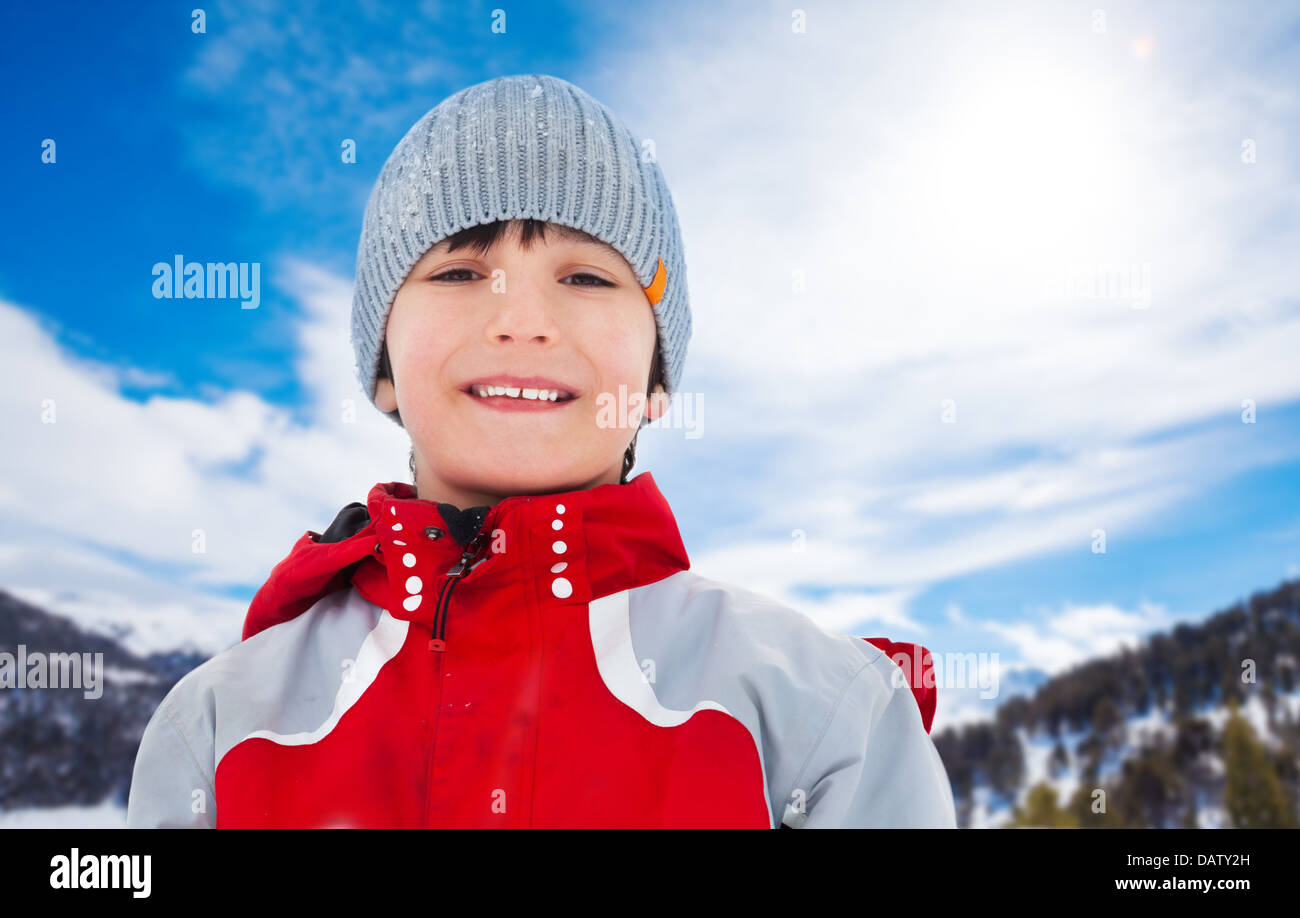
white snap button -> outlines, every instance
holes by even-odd
[[[420,577],[416,576],[410,576],[406,582],[406,588],[408,593],[415,594],[420,592],[422,587],[422,582]]]
[[[552,521],[552,528],[555,530],[560,530],[563,525],[562,521],[558,519]]]
[[[562,504],[556,504],[556,514],[563,514],[565,511],[565,506]]]
[[[549,569],[553,573],[559,573],[563,571],[567,566],[567,562],[558,562]]]
[[[567,546],[565,542],[556,540],[558,541],[553,542],[552,547],[553,551],[557,554],[563,554],[567,550]]]
[[[566,578],[560,577],[554,580],[552,586],[552,592],[558,598],[563,599],[569,597],[572,593],[572,585]]]
[[[403,601],[403,607],[408,611],[416,611],[422,600],[422,595],[413,595],[406,597]]]
[[[407,552],[402,556],[403,564],[408,567],[413,567],[416,563],[416,556],[412,553]]]
[[[394,545],[403,546],[404,546],[408,544],[403,541],[399,540],[394,540]]]
[[[403,528],[401,523],[396,523],[391,527],[395,531],[399,531]]]

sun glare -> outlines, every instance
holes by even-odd
[[[930,124],[918,175],[926,176],[925,206],[931,211],[937,256],[974,268],[1032,262],[1043,267],[1095,256],[1123,232],[1133,208],[1133,162],[1124,119],[1124,104],[1102,83],[1081,72],[1070,72],[1051,59],[1030,57],[1003,62],[952,94],[950,103]]]

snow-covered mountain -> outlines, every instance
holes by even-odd
[[[171,652],[135,653],[113,637],[83,628],[71,618],[54,615],[0,590],[0,651],[14,656],[0,686],[0,826],[112,826],[125,824],[125,807],[135,755],[144,726],[167,691],[182,676],[207,658],[201,654]],[[30,665],[18,676],[19,649],[27,661],[35,654],[79,654],[82,660],[102,663],[94,677],[88,671],[77,671],[78,687],[32,687],[28,681]],[[55,664],[51,661],[44,681],[52,683]]]
[[[960,826],[1001,828],[1007,824],[1158,827],[1296,826],[1300,821],[1300,668],[1300,581],[1292,581],[1212,616],[1200,625],[1180,625],[1170,633],[1154,635],[1136,649],[1092,661],[1041,683],[1035,690],[1002,702],[991,720],[961,724],[936,732],[934,738],[954,786]]]

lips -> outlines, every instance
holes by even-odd
[[[534,376],[516,376],[505,374],[476,377],[459,386],[462,392],[478,397],[479,388],[483,386],[502,387],[513,390],[519,390],[520,395],[524,389],[533,390],[555,390],[558,394],[556,402],[570,401],[578,396],[578,390],[572,385],[550,377]]]

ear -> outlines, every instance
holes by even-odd
[[[386,413],[391,413],[397,410],[397,403],[394,386],[391,380],[387,378],[380,378],[376,383],[375,404],[380,410]]]
[[[669,408],[670,400],[662,384],[657,384],[651,393],[646,405],[645,417],[649,420],[656,420],[662,417]]]

